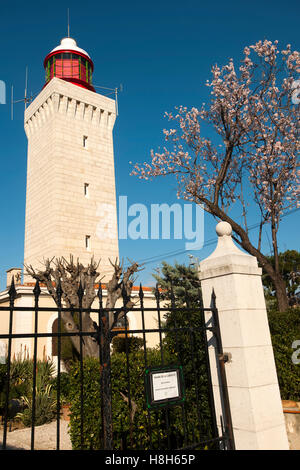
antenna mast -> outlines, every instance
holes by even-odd
[[[111,88],[94,85],[94,88],[98,88],[103,90],[107,90],[108,92],[109,93],[105,96],[115,95],[116,109],[116,113],[117,117],[119,115],[118,104],[118,93],[123,91],[123,86],[121,83],[120,86],[115,88]]]
[[[14,116],[13,115],[14,110],[13,108],[14,100],[13,102],[14,96],[13,84],[11,87],[11,119],[12,121]]]
[[[25,86],[24,99],[25,109],[26,111],[27,103],[27,94],[28,78],[28,66],[26,66],[25,77]]]
[[[68,39],[70,36],[70,16],[69,7],[67,10],[67,14],[68,30]]]
[[[32,99],[32,95],[30,98],[27,98],[28,84],[28,66],[26,66],[25,77],[25,86],[24,97],[23,99],[14,101],[14,87],[12,84],[11,91],[11,120],[13,120],[14,114],[14,105],[15,103],[24,102],[25,109],[25,111],[27,107],[27,103],[31,102],[33,98]]]

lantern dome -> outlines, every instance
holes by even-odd
[[[92,75],[94,68],[92,60],[86,51],[78,47],[76,41],[72,38],[68,37],[62,39],[60,45],[54,48],[46,57],[44,61],[45,75],[46,73],[45,82],[45,87],[54,76],[74,84],[92,91],[96,91],[92,85]]]

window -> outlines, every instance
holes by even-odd
[[[87,199],[89,196],[89,185],[88,183],[84,183],[84,195]]]
[[[87,136],[83,136],[83,147],[86,148],[87,148],[87,143],[88,137]]]
[[[126,317],[126,321],[124,316],[120,318],[119,318],[114,325],[114,328],[119,329],[123,329],[127,328],[128,330],[129,326],[128,320]]]
[[[90,237],[91,236],[87,235],[85,237],[85,244],[86,250],[90,251],[91,245]]]
[[[117,336],[125,338],[126,336],[126,330],[128,330],[129,330],[129,322],[127,318],[125,322],[125,317],[121,317],[123,318],[118,319],[114,326],[113,331],[116,332],[121,331],[121,333],[117,334]],[[127,331],[127,335],[128,334],[130,333]]]

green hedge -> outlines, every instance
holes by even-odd
[[[88,357],[83,364],[84,375],[83,384],[83,414],[84,418],[83,441],[83,449],[99,449],[100,441],[99,432],[101,428],[100,401],[100,372],[99,361]],[[77,450],[81,448],[81,440],[80,436],[81,426],[81,387],[80,389],[81,376],[80,363],[76,362],[71,368],[70,373],[69,393],[71,405],[70,430],[70,435],[72,443],[73,449]]]
[[[70,377],[69,373],[65,372],[61,372],[59,376],[60,377],[56,376],[50,380],[50,384],[51,384],[55,393],[57,394],[58,388],[58,378],[60,382],[60,400],[62,404],[69,404],[70,402]]]
[[[119,353],[126,352],[126,349],[128,353],[132,352],[137,351],[143,348],[143,338],[141,338],[134,336],[128,336],[127,338],[124,336],[116,335],[112,340],[113,352]]]
[[[268,318],[277,372],[281,396],[282,400],[291,400],[300,401],[300,364],[294,364],[292,360],[292,356],[295,351],[292,347],[293,342],[300,339],[300,309],[292,309],[284,313],[273,311],[268,312]]]
[[[130,360],[131,398],[138,407],[133,420],[133,425],[130,424],[128,405],[121,394],[128,398],[128,390],[126,368],[126,353],[114,353],[111,358],[112,382],[113,422],[115,448],[121,448],[122,435],[130,435],[133,440],[133,447],[137,448],[139,444],[146,445],[147,435],[145,430],[146,424],[147,412],[144,408],[143,404],[144,400],[143,389],[144,357],[142,352],[130,353]],[[88,358],[83,361],[83,414],[84,418],[83,423],[83,445],[81,448],[81,370],[79,362],[75,363],[71,369],[70,374],[70,390],[71,404],[70,435],[73,449],[77,450],[82,448],[95,450],[103,448],[101,440],[101,405],[100,382],[100,369],[99,360]],[[158,357],[156,363],[160,362]]]
[[[182,409],[179,405],[170,408],[167,416],[165,409],[154,410],[150,412],[146,409],[144,381],[145,370],[144,351],[134,351],[128,356],[128,361],[125,353],[113,353],[111,357],[113,425],[114,437],[114,449],[121,449],[125,446],[131,449],[142,449],[146,450],[150,448],[149,431],[149,425],[151,429],[152,447],[158,449],[168,448],[168,434],[173,448],[178,448],[184,446],[184,433]],[[74,363],[70,373],[70,389],[71,405],[70,434],[73,450],[84,449],[95,450],[103,448],[101,440],[101,414],[100,369],[98,360],[89,358],[83,362],[83,442],[81,448],[81,376],[80,363]],[[194,385],[186,389],[185,419],[187,424],[186,435],[188,442],[196,442],[200,440],[200,434],[198,424],[198,410],[196,404],[196,390]],[[161,365],[161,356],[159,350],[147,350],[148,366]],[[130,393],[132,402],[136,408],[134,417],[131,421],[127,400],[128,395],[127,366],[129,366],[130,378]],[[176,355],[171,355],[165,350],[164,358],[165,364],[173,364],[177,359]],[[203,396],[203,397],[202,403],[208,399]]]

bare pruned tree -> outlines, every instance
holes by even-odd
[[[81,322],[82,331],[95,333],[94,335],[88,336],[84,336],[82,342],[82,353],[83,357],[99,357],[99,343],[98,338],[99,326],[91,317],[89,311],[96,297],[97,293],[95,287],[96,281],[101,282],[100,273],[98,270],[100,262],[96,262],[93,257],[87,267],[81,264],[78,258],[75,263],[74,258],[71,254],[69,261],[63,257],[44,260],[44,268],[41,270],[36,270],[30,265],[25,265],[25,269],[30,276],[41,283],[45,284],[49,293],[52,297],[58,307],[64,307],[71,310],[62,310],[61,316],[66,332],[75,334],[71,338],[73,344],[78,353],[80,352],[80,345],[79,326],[74,314],[77,311],[82,307]],[[134,281],[133,276],[141,269],[137,262],[133,262],[125,269],[123,264],[117,258],[114,263],[110,261],[113,268],[113,274],[106,286],[107,291],[106,308],[110,309],[108,315],[108,323],[106,326],[106,333],[112,330],[116,322],[128,311],[133,307],[133,303],[131,299],[131,293]],[[119,298],[123,298],[124,309],[113,311]]]

